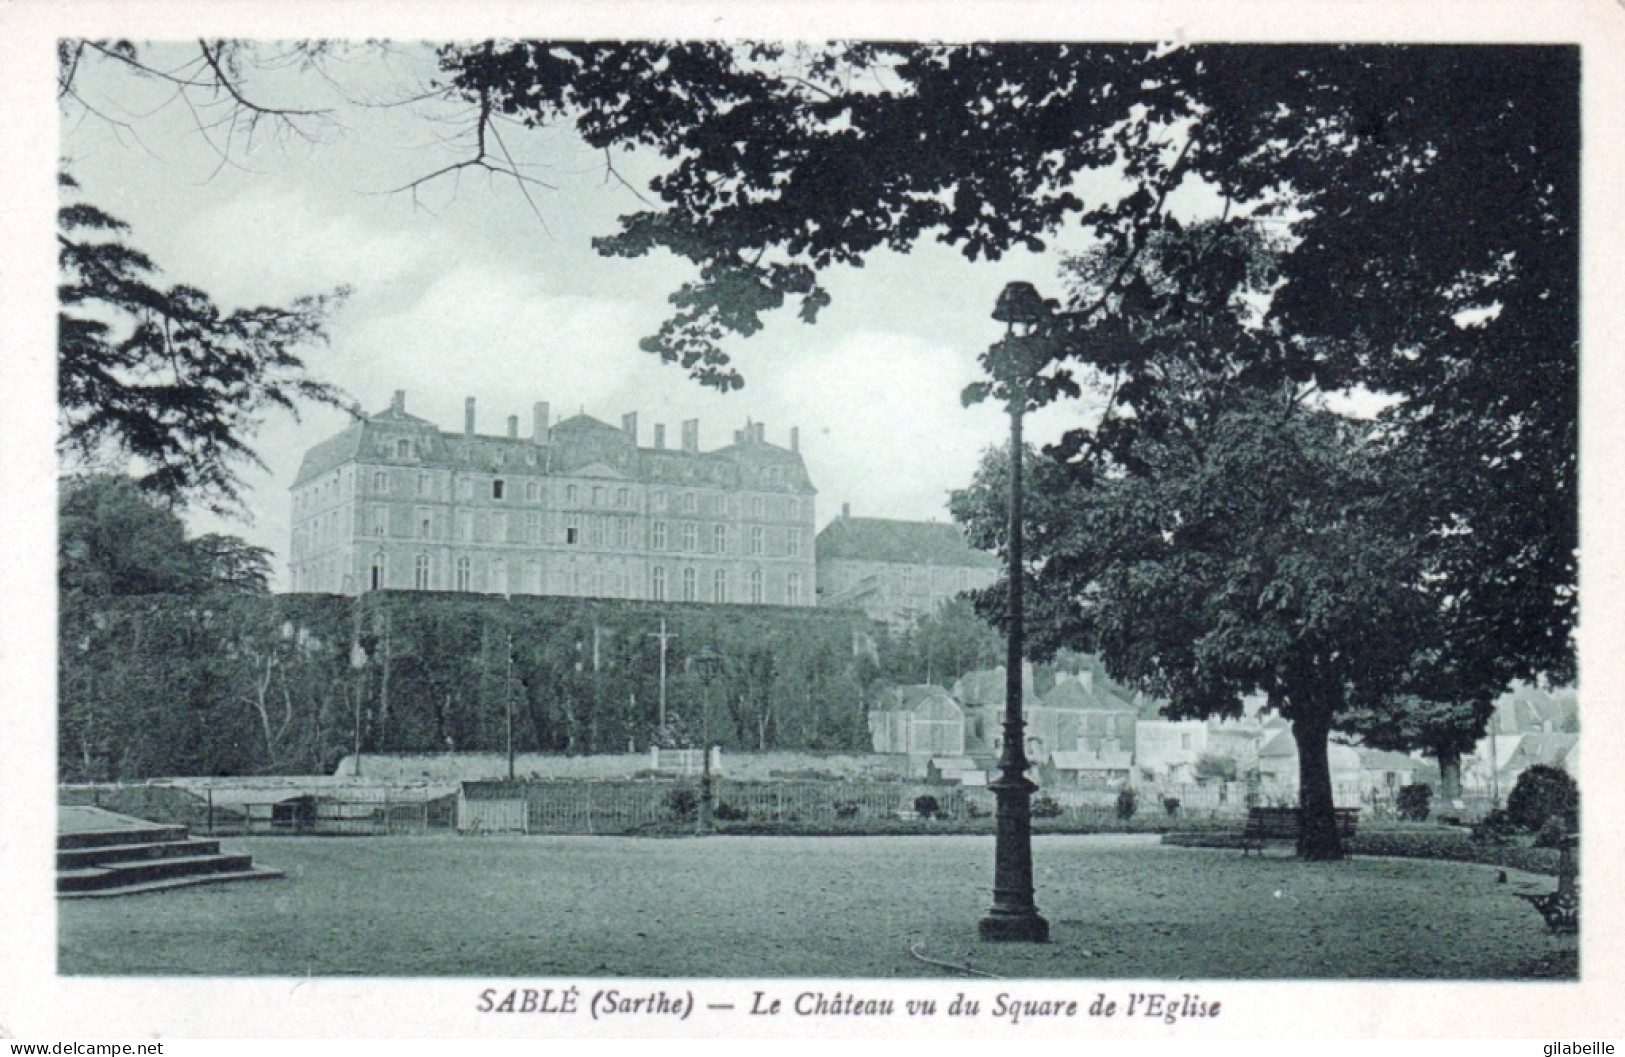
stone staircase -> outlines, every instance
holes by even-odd
[[[250,855],[221,853],[218,839],[191,839],[186,826],[154,823],[93,807],[60,807],[57,846],[57,891],[59,898],[84,898],[110,896],[229,881],[270,879],[283,876],[280,871],[254,866]]]

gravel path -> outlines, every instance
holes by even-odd
[[[62,974],[205,975],[867,977],[955,975],[911,956],[911,946],[930,957],[1009,977],[1206,979],[1353,978],[1518,978],[1575,974],[1576,942],[1548,934],[1537,915],[1485,866],[1433,861],[1365,858],[1330,864],[1302,863],[1280,854],[1244,858],[1235,852],[1166,847],[1136,836],[1045,836],[1035,839],[1036,899],[1053,929],[1049,945],[982,945],[974,937],[991,882],[992,842],[988,837],[714,837],[703,840],[569,837],[259,838],[224,842],[289,875],[286,880],[58,904]]]

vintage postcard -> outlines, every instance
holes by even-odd
[[[1287,1038],[1620,1039],[1620,817],[1618,485],[1625,6],[1577,0],[1555,4],[787,5],[11,5],[0,12],[5,117],[2,468],[14,508],[3,543],[0,1034],[19,1039],[920,1037],[1080,1044]]]

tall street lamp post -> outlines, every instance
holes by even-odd
[[[1023,708],[1023,600],[1022,499],[1023,417],[1029,397],[1027,383],[1031,371],[1037,368],[1042,327],[1054,314],[1030,283],[1008,283],[997,301],[992,318],[1007,324],[1006,337],[991,349],[988,358],[997,388],[1007,399],[1011,425],[1007,553],[1008,561],[1006,700],[999,777],[989,785],[996,795],[996,836],[993,904],[978,925],[980,939],[992,942],[1048,942],[1050,928],[1035,906],[1031,841],[1031,795],[1036,786],[1027,777]]]

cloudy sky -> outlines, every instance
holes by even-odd
[[[767,424],[767,439],[783,445],[795,425],[818,493],[819,526],[850,502],[854,514],[909,519],[947,518],[947,493],[967,482],[983,449],[1002,439],[1007,423],[994,405],[963,409],[958,393],[979,375],[975,356],[1001,333],[989,313],[1004,282],[1024,278],[1054,297],[1061,248],[974,265],[944,245],[925,243],[909,255],[877,254],[863,267],[826,275],[833,303],[811,327],[781,311],[762,333],[730,347],[747,380],[743,391],[718,395],[636,347],[666,317],[666,296],[692,274],[686,263],[666,256],[632,260],[598,257],[590,239],[616,231],[616,217],[644,207],[629,188],[606,174],[604,158],[561,129],[505,130],[507,146],[538,181],[528,202],[512,180],[467,172],[430,181],[413,193],[398,189],[468,154],[469,112],[445,104],[394,106],[435,74],[429,49],[402,47],[342,57],[328,67],[335,84],[309,73],[252,71],[246,86],[276,106],[332,109],[331,117],[303,122],[308,138],[263,125],[252,132],[218,123],[229,111],[106,63],[82,70],[78,85],[90,108],[69,104],[63,115],[62,154],[86,197],[131,224],[130,241],[150,253],[170,281],[196,284],[227,305],[280,302],[346,284],[356,292],[331,325],[332,346],[309,350],[308,366],[374,412],[404,388],[409,410],[452,430],[460,427],[464,397],[476,397],[480,432],[501,433],[511,413],[529,428],[531,403],[549,400],[556,418],[582,410],[607,422],[637,410],[648,445],[654,423],[700,418],[702,448],[720,447],[747,418]],[[279,574],[288,543],[289,489],[304,449],[344,427],[343,414],[312,408],[300,420],[269,418],[256,441],[266,472],[250,472],[252,524],[195,518],[195,531],[233,531],[277,552]],[[1092,405],[1074,403],[1033,416],[1030,434],[1043,441],[1093,416]],[[622,155],[614,163],[627,182],[640,187],[659,159]],[[165,61],[181,64],[191,53],[177,49]]]

